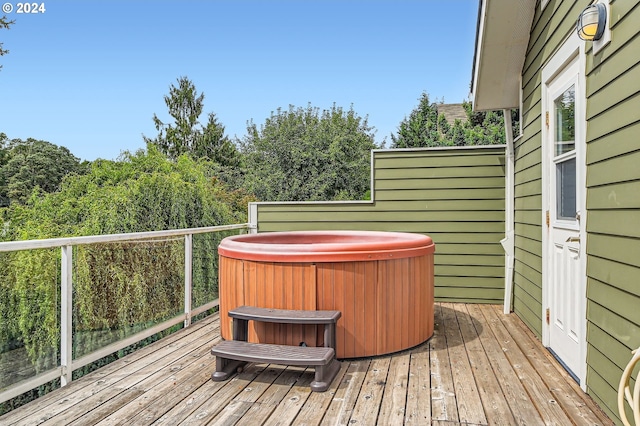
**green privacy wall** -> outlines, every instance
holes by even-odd
[[[485,303],[502,303],[504,287],[504,252],[499,242],[504,236],[504,146],[397,150],[377,150],[372,153],[373,177],[372,187],[373,201],[355,202],[258,203],[251,207],[256,211],[258,232],[296,230],[374,230],[422,233],[431,236],[436,244],[435,267],[436,299],[442,301]]]

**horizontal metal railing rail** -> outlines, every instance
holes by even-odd
[[[238,224],[196,228],[116,234],[5,242],[0,242],[0,252],[53,248],[61,247],[61,289],[60,309],[61,313],[60,330],[60,365],[57,367],[11,385],[0,393],[0,403],[8,400],[60,377],[62,387],[71,382],[73,371],[137,342],[182,322],[186,328],[191,324],[192,317],[219,305],[220,300],[216,299],[196,308],[192,308],[193,235],[233,230],[250,230],[254,227],[247,223]],[[76,246],[102,243],[153,240],[165,237],[184,237],[185,262],[184,313],[176,316],[152,327],[106,346],[74,360],[72,354],[73,336],[72,328],[73,260],[73,247]]]

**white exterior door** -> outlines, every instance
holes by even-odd
[[[546,322],[546,344],[578,382],[584,385],[586,350],[586,272],[584,258],[583,223],[585,204],[584,200],[585,186],[585,152],[584,87],[579,54],[562,62],[557,61],[555,72],[547,71],[548,79],[543,86],[543,128],[544,160],[543,195],[546,207],[545,211],[546,233],[543,239],[544,250],[543,257],[544,315]]]

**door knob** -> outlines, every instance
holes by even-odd
[[[580,242],[580,237],[578,236],[576,237],[571,237],[567,238],[566,242],[570,243],[579,242]]]

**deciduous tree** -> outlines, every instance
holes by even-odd
[[[30,138],[25,141],[19,139],[7,140],[6,135],[0,133],[0,152],[0,168],[0,206],[7,205],[11,202],[17,202],[24,203],[29,197],[34,189],[38,188],[44,192],[53,192],[58,190],[64,177],[71,173],[83,173],[87,167],[65,147],[58,146],[49,142]],[[4,135],[4,142],[1,140]]]
[[[309,105],[305,108],[290,106],[288,110],[279,109],[269,117],[259,129],[253,122],[249,123],[246,136],[242,143],[242,150],[245,155],[246,166],[245,187],[262,200],[279,201],[335,200],[362,199],[370,188],[370,150],[378,147],[374,139],[374,129],[368,125],[367,118],[360,118],[352,108],[347,111],[335,105],[325,111]]]
[[[12,204],[8,221],[0,235],[0,240],[35,239],[199,227],[246,222],[246,202],[242,206],[242,211],[233,211],[228,200],[234,198],[215,177],[210,161],[196,160],[184,155],[172,162],[152,147],[136,153],[123,153],[118,161],[95,160],[87,174],[71,176],[65,179],[59,191],[30,198],[26,204]],[[175,315],[175,309],[184,299],[184,242],[179,240],[161,239],[144,241],[90,245],[74,248],[74,330],[79,330],[78,350],[88,351],[95,346],[100,334],[84,333],[94,330],[118,330],[160,321]],[[55,285],[59,271],[60,250],[25,250],[5,254],[0,263],[0,295],[4,300],[21,302],[0,305],[3,322],[0,328],[0,343],[18,339],[24,344],[31,361],[43,369],[52,368],[60,334],[56,306],[59,301],[59,288]],[[202,304],[214,297],[217,291],[217,245],[225,233],[194,236],[193,293],[194,303]]]

